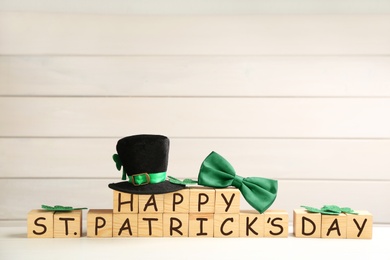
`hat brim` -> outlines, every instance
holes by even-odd
[[[108,187],[114,190],[126,193],[141,194],[161,194],[173,192],[180,190],[185,188],[185,185],[175,184],[172,183],[168,181],[160,182],[162,183],[153,184],[149,184],[145,185],[135,186],[131,183],[127,181],[123,181],[125,182],[113,183],[109,184]]]

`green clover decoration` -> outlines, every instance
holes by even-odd
[[[41,205],[41,208],[48,211],[60,211],[67,212],[75,210],[77,210],[88,209],[84,207],[82,208],[74,208],[70,206],[63,206],[59,205],[51,206],[45,205]]]
[[[355,214],[359,214],[352,209],[348,207],[341,207],[334,205],[325,205],[320,209],[308,206],[300,206],[304,208],[309,212],[312,213],[320,213],[326,215],[338,215],[342,213]]]
[[[112,157],[115,163],[116,163],[116,167],[118,171],[120,171],[123,165],[120,158],[118,154],[114,154]],[[122,180],[126,180],[126,173],[124,168],[123,167],[122,176]]]

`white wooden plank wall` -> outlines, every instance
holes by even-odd
[[[117,140],[124,136],[142,133],[166,134],[171,140],[169,174],[181,178],[189,177],[196,178],[201,161],[214,149],[229,160],[240,176],[261,176],[280,180],[279,195],[273,207],[291,211],[301,205],[319,206],[330,204],[366,209],[373,213],[375,223],[390,223],[390,161],[390,4],[385,1],[293,1],[219,1],[168,1],[158,4],[147,1],[69,1],[41,0],[32,2],[3,0],[0,5],[0,224],[25,219],[28,211],[43,204],[65,204],[95,208],[112,208],[112,193],[107,184],[121,179],[111,159]],[[250,208],[244,202],[242,208]]]

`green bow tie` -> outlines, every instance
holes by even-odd
[[[278,186],[278,182],[275,180],[257,177],[252,177],[244,178],[236,175],[235,171],[231,164],[221,156],[215,152],[212,152],[206,157],[201,166],[198,178],[198,184],[200,185],[217,188],[224,188],[229,186],[233,186],[239,189],[243,196],[249,204],[259,212],[262,213],[266,211],[272,204],[276,198]]]

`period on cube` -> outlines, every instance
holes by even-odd
[[[54,214],[54,237],[57,238],[77,238],[81,237],[82,233],[82,211],[80,210],[74,210],[72,211],[66,212],[56,211]]]

